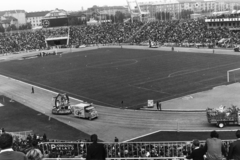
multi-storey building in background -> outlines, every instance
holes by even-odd
[[[26,12],[23,10],[10,10],[6,11],[0,11],[0,22],[4,28],[6,28],[12,25],[16,25],[14,26],[18,27],[22,25],[25,25],[26,23]]]
[[[39,12],[30,12],[26,14],[27,22],[30,23],[31,23],[32,27],[34,27],[41,26],[42,24],[41,20],[45,17],[43,16],[45,16],[51,11],[41,11]]]
[[[3,17],[4,16],[0,17],[0,24],[4,27],[2,28],[6,28],[5,29],[12,25],[18,26],[18,20],[15,18],[11,16],[7,16]]]
[[[90,8],[87,8],[89,9],[85,12],[87,13],[90,12],[94,12],[102,14],[111,15],[115,15],[117,11],[124,13],[128,13],[128,11],[127,7],[121,6],[104,6],[102,7],[94,6]]]
[[[18,26],[23,25],[27,24],[26,23],[26,12],[23,10],[10,10],[8,11],[3,11],[4,13],[3,17],[12,17],[16,18],[18,22]]]
[[[225,1],[221,0],[158,0],[153,1],[149,0],[149,2],[138,2],[139,5],[143,11],[149,11],[152,16],[156,14],[154,13],[161,12],[168,12],[174,15],[177,13],[181,12],[184,10],[190,10],[196,13],[213,12],[225,11],[229,10],[228,11],[234,10],[236,7],[240,9],[240,1],[236,0],[229,0]]]

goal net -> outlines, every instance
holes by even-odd
[[[234,82],[232,83],[236,82],[240,82],[240,68],[236,68],[238,69],[228,70],[227,73],[227,82]]]

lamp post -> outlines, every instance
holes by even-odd
[[[166,7],[165,9],[165,22],[167,19],[166,20],[166,15],[167,11],[166,13]]]

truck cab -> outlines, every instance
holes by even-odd
[[[98,113],[93,105],[88,103],[80,103],[78,104],[70,106],[72,107],[72,110],[75,117],[84,118],[91,120],[98,117]]]

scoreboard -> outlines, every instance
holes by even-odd
[[[68,18],[57,18],[53,19],[42,19],[42,24],[43,28],[59,27],[64,26],[68,26]]]

